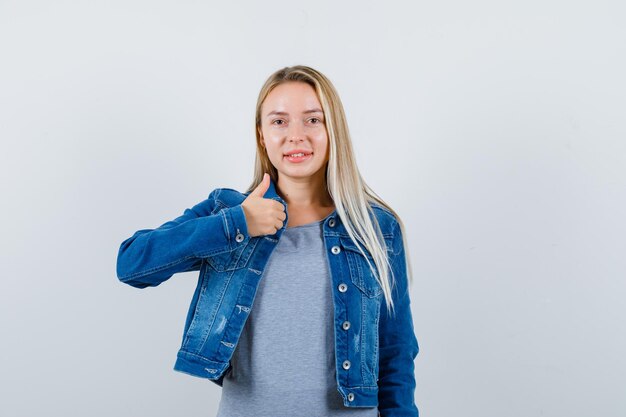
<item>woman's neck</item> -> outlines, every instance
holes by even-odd
[[[326,188],[326,182],[324,177],[318,176],[313,176],[306,178],[295,178],[280,176],[276,185],[276,191],[286,202],[289,206],[304,208],[305,207],[328,207],[333,206],[333,202]]]
[[[335,210],[334,203],[329,194],[326,188],[326,183],[323,177],[319,178],[311,177],[304,179],[295,179],[288,177],[279,177],[276,187],[278,193],[288,205],[288,223],[287,227],[293,227],[323,219]]]

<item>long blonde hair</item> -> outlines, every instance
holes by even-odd
[[[376,271],[369,261],[371,270],[382,288],[388,311],[394,311],[394,305],[391,294],[393,282],[390,278],[393,274],[387,254],[387,248],[378,223],[368,202],[374,202],[390,211],[394,216],[400,227],[405,251],[399,256],[405,256],[409,283],[413,282],[412,273],[404,224],[394,210],[387,204],[368,186],[360,175],[354,155],[347,123],[342,103],[336,90],[328,78],[318,71],[307,66],[297,65],[280,69],[270,76],[261,88],[256,105],[255,128],[257,148],[253,180],[247,192],[254,190],[262,180],[264,173],[268,172],[275,183],[278,179],[278,172],[271,162],[261,142],[262,104],[269,93],[277,86],[286,82],[304,82],[313,87],[322,106],[329,142],[329,160],[326,167],[326,187],[336,207],[336,211],[350,236],[364,256],[363,250],[358,243],[363,244],[374,260]]]

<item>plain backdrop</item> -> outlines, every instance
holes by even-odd
[[[217,384],[172,370],[198,273],[179,274],[155,288],[136,289],[117,281],[115,266],[119,244],[137,230],[159,226],[205,198],[216,186],[243,189],[251,183],[254,158],[254,107],[261,85],[272,72],[286,65],[305,64],[320,70],[331,79],[343,100],[360,169],[366,182],[399,212],[406,224],[415,280],[410,294],[420,352],[416,360],[416,402],[423,417],[625,416],[626,412],[626,221],[626,60],[625,5],[619,1],[436,1],[231,2],[167,1],[0,1],[0,179],[1,185],[0,416],[215,416],[221,392]]]

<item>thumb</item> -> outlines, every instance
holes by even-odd
[[[270,181],[269,180],[269,175],[265,172],[262,180],[257,187],[253,190],[251,194],[258,197],[263,197],[267,190],[268,190]]]

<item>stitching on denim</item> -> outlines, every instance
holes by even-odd
[[[361,325],[361,365],[361,377],[364,382],[366,380],[366,376],[365,372],[366,364],[365,351],[364,347],[365,343],[364,331],[366,330],[365,322],[366,314],[366,305],[367,299],[365,294],[361,292],[361,315],[360,319]]]
[[[229,207],[225,205],[225,204],[219,201],[215,201],[215,206],[211,213],[213,215],[217,214],[218,212],[227,208]]]
[[[324,231],[326,232],[323,233],[327,236],[337,237],[350,238],[349,234],[346,232]],[[382,234],[383,238],[388,239],[389,239],[393,238],[393,234],[390,232],[383,232]]]
[[[215,196],[214,197],[216,202],[221,204],[224,205],[224,204],[220,199],[219,197],[221,193],[222,189],[223,188],[217,188],[213,191],[215,192]]]
[[[374,341],[375,339],[374,350],[373,355],[374,359],[372,371],[372,375],[375,382],[378,382],[379,362],[378,348],[379,342],[379,325],[378,327],[381,306],[382,300],[381,298],[377,303],[374,326],[373,327],[375,334]]]
[[[182,346],[188,346],[191,335],[196,327],[198,310],[199,310],[202,299],[206,291],[208,284],[208,277],[205,276],[209,273],[205,267],[204,273],[200,277],[202,280],[201,285],[196,302],[195,306],[193,306],[193,313],[189,323],[189,326],[183,340]]]
[[[366,286],[366,279],[365,274],[371,274],[371,272],[368,268],[365,273],[361,266],[360,258],[362,258],[362,255],[354,249],[352,250],[348,250],[348,253],[346,254],[348,261],[351,279],[353,283],[361,292],[366,294],[369,298],[374,298],[380,295],[382,291],[378,285],[379,292],[375,289],[371,289]],[[356,276],[355,273],[349,265],[354,265],[354,269],[356,269]],[[374,279],[373,277],[370,278]]]
[[[186,350],[180,349],[182,350],[179,350],[178,356],[192,356],[194,357],[205,361],[219,364],[223,364],[222,362],[216,361],[203,356]]]
[[[239,250],[238,256],[237,256],[235,260],[230,263],[233,264],[235,269],[239,269],[240,260],[241,260],[243,256],[246,251],[249,241],[245,241],[245,245],[244,242],[240,242],[239,245],[244,247],[241,247],[233,250],[235,251]],[[250,256],[252,256],[252,251],[247,251],[251,253],[249,254],[247,260],[246,258],[246,263]]]
[[[220,190],[224,190],[235,191],[239,193],[239,191],[232,188],[225,187],[221,187],[223,188],[220,188]]]
[[[201,252],[198,254],[193,254],[177,260],[172,261],[166,264],[155,267],[134,273],[126,276],[122,276],[120,280],[124,281],[158,272],[162,270],[166,269],[184,262],[190,259],[196,258],[200,259],[205,257],[212,256],[229,251],[228,247],[227,249],[216,249],[209,251]]]
[[[254,246],[251,250],[247,247],[251,244],[252,240],[248,239],[247,241],[243,241],[239,244],[244,246],[232,250],[228,249],[224,250],[222,253],[240,251],[237,257],[233,259],[233,257],[229,258],[226,262],[222,263],[218,262],[215,260],[208,258],[207,262],[212,268],[218,272],[222,272],[234,270],[242,268],[247,264],[249,260],[252,256],[254,251]],[[260,274],[260,271],[252,269],[255,273]],[[244,257],[244,253],[248,252],[248,255]],[[243,264],[240,266],[238,265]]]
[[[211,266],[211,268],[217,272],[225,272],[231,270],[227,268],[228,265],[223,262],[220,262],[219,259],[215,259],[215,256],[211,256],[206,258],[207,263]],[[229,253],[230,251],[231,250],[226,250],[223,252],[219,254],[225,253]]]
[[[207,378],[202,375],[200,375],[197,373],[197,369],[192,370],[194,371],[189,371],[182,369],[178,367],[174,367],[174,370],[188,375],[195,376],[199,376],[206,378]],[[211,377],[207,377],[211,380],[213,380],[216,378]]]
[[[222,340],[220,340],[221,343],[227,346],[233,348],[234,344],[230,342],[226,342],[223,340],[226,336],[226,330],[224,330],[222,334]],[[237,300],[240,299],[241,295],[244,290],[244,285],[241,285],[235,299]],[[234,315],[234,311],[232,311],[229,317],[226,319],[225,328],[231,323],[231,319]],[[247,309],[247,306],[241,306],[237,304],[235,305],[241,307],[246,307]]]
[[[219,297],[219,301],[215,309],[217,312],[221,308],[224,301],[226,290],[230,285],[233,276],[236,270],[232,270],[228,275],[224,282],[223,289]],[[204,350],[204,346],[205,346],[214,324],[215,324],[215,320],[212,320],[211,324],[209,328],[204,336],[202,341],[200,344],[199,352],[200,351]]]
[[[119,277],[122,282],[130,280],[134,278],[140,277],[164,270],[184,262],[190,259],[197,258],[203,258],[207,257],[212,256],[230,251],[230,240],[229,243],[229,247],[225,249],[219,248],[190,255],[184,257],[170,262],[169,263],[141,271],[136,272],[132,274]],[[221,212],[223,220],[223,223],[226,223],[225,219],[225,215]],[[226,227],[227,231],[228,229],[227,225]]]
[[[364,386],[349,386],[346,385],[341,387],[347,389],[351,390],[356,389],[373,390],[377,390],[379,388],[378,385]]]
[[[231,244],[230,240],[231,238],[229,229],[228,225],[228,221],[226,217],[225,211],[221,211],[220,213],[221,213],[224,225],[226,231],[227,239],[229,244],[229,248],[231,248]]]
[[[132,274],[125,276],[121,277],[122,282],[123,281],[135,278],[146,275],[163,270],[181,263],[196,257],[195,255],[190,255],[181,259],[173,261],[164,265],[163,265],[142,271],[136,272]]]
[[[228,248],[222,249],[218,249],[220,248],[209,251],[201,252],[196,255],[201,258],[203,258],[213,256],[224,253],[228,252],[231,250]]]
[[[357,252],[355,253],[361,254],[353,240],[349,236],[342,234],[336,234],[332,237],[340,237],[341,245],[350,251]],[[394,236],[391,232],[383,235],[388,252],[393,251]],[[368,257],[368,258],[372,258],[368,251],[366,251],[364,246],[362,245],[363,248]]]
[[[402,237],[398,234],[397,236],[397,232],[401,231],[399,223],[395,222],[391,232],[392,235],[392,248],[394,255],[400,254],[402,242]],[[393,244],[397,240],[399,240],[398,250],[396,253],[396,249],[394,245]]]
[[[199,325],[198,326],[198,313],[202,306],[202,302],[206,296],[208,285],[209,278],[206,278],[201,289],[201,291],[198,298],[198,302],[195,307],[193,320],[190,324],[188,334],[191,335]],[[202,333],[202,337],[206,338],[210,332],[212,328],[214,321],[214,319],[208,329],[204,329],[206,333]],[[208,316],[214,318],[217,310],[210,311]],[[205,323],[201,323],[200,326],[201,326]],[[222,287],[222,292],[224,291]]]
[[[210,324],[202,336],[202,340],[199,346],[198,351],[203,351],[206,344],[212,331],[216,321],[217,312],[218,312],[221,306],[223,298],[224,298],[225,290],[228,286],[228,282],[224,285],[219,299],[220,301],[216,307],[214,308],[215,314],[211,320]]]
[[[246,312],[248,312],[250,311],[250,307],[237,304],[236,303],[236,307],[240,308],[239,309],[239,313],[241,313],[242,310]]]

